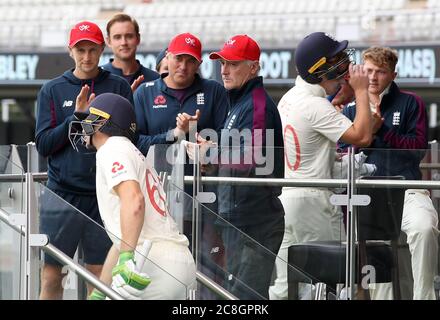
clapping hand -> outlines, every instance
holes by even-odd
[[[87,97],[88,95],[90,90],[89,86],[87,84],[82,87],[80,92],[76,98],[75,111],[75,112],[86,113],[88,110],[89,106],[91,102],[95,97],[95,93],[91,93],[88,99]]]

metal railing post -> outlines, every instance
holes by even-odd
[[[430,159],[431,164],[437,164],[439,159],[438,158],[438,153],[439,149],[438,142],[435,140],[430,143],[431,156]],[[432,192],[431,196],[436,208],[439,208],[440,191],[438,190],[432,190]],[[439,172],[437,168],[433,168],[430,174],[431,180],[439,181],[440,177]]]
[[[26,175],[26,223],[25,227],[26,259],[25,261],[26,265],[26,300],[36,300],[39,296],[39,273],[40,269],[39,260],[39,247],[48,244],[48,236],[39,233],[39,229],[37,208],[38,206],[35,194],[34,185],[32,174],[29,171]]]
[[[352,300],[354,296],[355,268],[355,219],[356,209],[353,205],[352,200],[355,193],[355,180],[354,169],[355,171],[354,162],[354,148],[350,147],[348,150],[349,162],[348,172],[347,191],[348,198],[347,213],[347,230],[346,239],[347,243],[346,252],[346,286],[348,294],[347,296],[348,300]]]
[[[198,221],[199,217],[200,205],[197,200],[197,196],[200,191],[201,178],[200,165],[200,153],[199,155],[200,150],[198,145],[194,145],[195,151],[193,169],[193,195],[192,218],[192,251],[196,267],[198,264]]]
[[[29,142],[26,144],[27,148],[27,172],[33,172],[31,173],[37,172],[39,171],[38,154],[36,150],[36,147],[34,142]]]

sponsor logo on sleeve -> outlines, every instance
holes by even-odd
[[[112,166],[112,173],[116,173],[121,170],[124,169],[124,166],[118,162],[114,162]]]
[[[119,162],[115,162],[112,164],[112,168],[111,171],[113,175],[112,174],[112,178],[115,178],[121,174],[126,172],[124,165]]]

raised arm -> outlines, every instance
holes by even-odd
[[[350,64],[349,68],[350,76],[349,84],[354,90],[356,102],[356,115],[352,126],[344,132],[345,133],[341,136],[341,140],[346,143],[365,147],[370,145],[372,140],[372,118],[369,106],[368,89],[369,82],[367,74],[362,65],[354,65]]]

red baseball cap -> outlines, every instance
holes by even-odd
[[[79,41],[86,40],[93,42],[97,44],[104,44],[104,38],[101,29],[94,23],[87,21],[83,21],[78,23],[72,28],[70,32],[69,47],[71,48],[75,46]]]
[[[202,47],[201,43],[199,39],[193,35],[189,33],[184,33],[176,36],[171,40],[168,46],[168,51],[175,55],[179,55],[186,54],[190,55],[196,59],[200,62],[202,61],[201,57]]]
[[[246,35],[236,35],[225,42],[223,48],[218,52],[212,52],[209,56],[210,59],[223,59],[229,61],[240,61],[245,60],[258,61],[260,57],[260,49],[257,43],[253,39]]]

